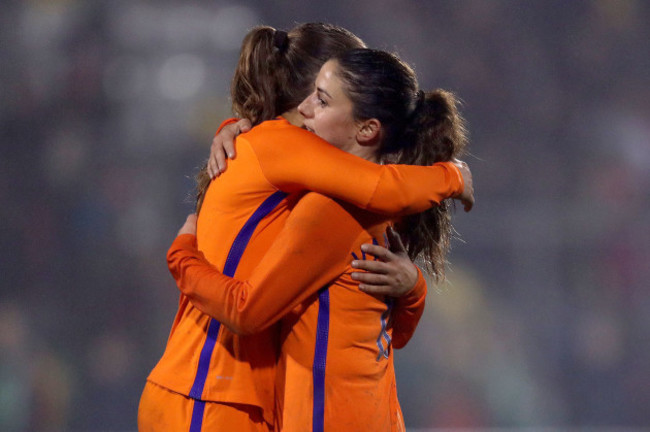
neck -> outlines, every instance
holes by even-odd
[[[349,147],[349,152],[355,155],[375,163],[379,163],[379,151],[381,144],[381,140],[379,136],[376,136],[368,140],[364,140],[360,141],[357,136],[352,145],[350,149]]]
[[[304,123],[304,117],[299,113],[297,108],[294,108],[294,109],[287,111],[282,114],[282,117],[286,119],[287,121],[293,125],[298,127],[302,127]]]
[[[350,153],[372,162],[379,163],[379,157],[378,159],[377,149],[373,146],[356,146]]]

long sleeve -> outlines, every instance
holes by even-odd
[[[284,123],[284,128],[263,128],[254,134],[255,128],[247,134],[243,134],[237,139],[248,140],[254,146],[260,168],[270,184],[286,192],[313,191],[348,202],[356,206],[373,212],[395,215],[412,214],[426,210],[446,199],[462,193],[464,185],[461,173],[454,164],[447,162],[437,163],[431,166],[379,165],[342,151],[311,133]]]
[[[359,233],[360,227],[341,207],[325,197],[314,194],[307,194],[292,212],[283,230],[276,239],[271,249],[259,263],[250,278],[244,282],[225,276],[212,266],[196,248],[196,238],[192,235],[182,235],[177,237],[168,251],[168,266],[180,290],[198,309],[223,323],[236,333],[247,334],[258,332],[269,326],[322,287],[335,279],[342,273],[349,262],[349,249]]]
[[[408,342],[412,336],[424,311],[427,288],[426,282],[420,269],[418,267],[418,280],[414,288],[408,293],[397,299],[396,299],[393,311],[393,332],[392,343],[394,348],[399,349],[404,347]]]

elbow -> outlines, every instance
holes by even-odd
[[[249,286],[245,285],[238,295],[238,299],[232,307],[236,308],[232,316],[236,317],[236,328],[231,329],[235,333],[242,336],[252,335],[261,331],[266,327],[265,322],[267,318],[264,313],[257,305],[249,296]]]
[[[261,313],[254,311],[250,304],[246,301],[247,297],[244,293],[241,297],[235,314],[233,314],[235,318],[234,326],[231,330],[236,334],[242,336],[246,336],[258,333],[265,328],[263,320],[264,318]]]
[[[400,328],[398,327],[393,329],[392,339],[391,344],[394,349],[401,349],[405,347],[410,340],[414,333],[415,328]]]
[[[399,339],[395,339],[392,341],[392,345],[394,349],[401,349],[405,347],[408,341],[407,340]]]

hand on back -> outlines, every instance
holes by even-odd
[[[247,119],[241,119],[234,123],[225,126],[215,135],[211,146],[211,150],[207,165],[208,173],[212,179],[216,178],[227,169],[227,159],[233,159],[236,157],[235,144],[236,137],[241,133],[249,131],[252,127],[251,122]]]
[[[377,260],[356,260],[352,262],[352,267],[366,271],[352,273],[352,278],[360,282],[359,289],[370,294],[385,295],[393,297],[400,297],[413,289],[418,281],[418,270],[409,257],[397,232],[392,227],[388,227],[386,233],[390,248],[372,244],[362,244],[362,251],[377,258]]]

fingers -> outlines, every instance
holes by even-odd
[[[473,208],[474,201],[473,198],[470,202],[470,200],[465,200],[464,203],[464,211],[467,212],[471,211],[472,207]]]
[[[223,145],[223,149],[229,159],[235,159],[236,155],[234,141],[224,141]]]
[[[465,195],[462,201],[463,203],[465,212],[470,212],[473,207],[475,200],[474,196],[474,192],[471,182],[470,184],[465,187],[467,187],[467,191],[465,191],[463,195]]]
[[[387,275],[374,273],[352,273],[351,275],[352,279],[360,282],[359,287],[360,290],[369,294],[382,295],[393,295],[395,291],[390,279]]]
[[[211,173],[211,179],[217,177],[226,170],[227,166],[226,157],[223,146],[221,145],[215,146],[213,143],[213,146],[210,157],[210,161],[209,166],[213,166],[213,173]]]
[[[224,152],[224,148],[222,147],[215,151],[215,156],[219,171],[217,175],[221,174],[221,173],[225,172],[226,168],[227,168],[226,155]]]
[[[374,285],[360,284],[359,287],[360,290],[368,294],[374,295],[378,295],[393,296],[393,287],[386,285]]]
[[[214,179],[217,175],[219,171],[218,169],[218,165],[215,158],[213,156],[214,149],[216,145],[214,141],[218,138],[216,136],[213,140],[211,147],[211,151],[207,164],[207,170],[209,175],[211,179]]]
[[[223,136],[217,134],[213,139],[210,156],[208,160],[208,173],[212,179],[218,176],[225,171],[227,167],[226,156],[224,152],[226,148],[226,141]],[[232,146],[232,142],[230,142],[231,147]]]
[[[247,132],[252,128],[251,122],[247,119],[240,119],[237,123],[228,126],[228,131],[229,135],[224,136],[222,143],[221,143],[223,150],[229,159],[236,159],[236,154],[235,141],[236,137],[242,133]]]
[[[455,198],[460,200],[463,205],[465,212],[469,212],[473,207],[475,199],[474,198],[473,180],[471,171],[469,167],[465,162],[458,159],[453,159],[452,161],[458,168],[463,178],[464,186],[464,190],[460,195],[455,197]]]
[[[367,273],[355,272],[351,274],[351,278],[362,283],[362,284],[379,285],[386,285],[390,282],[388,276],[384,274],[372,273]]]
[[[178,235],[187,234],[189,234],[196,235],[197,215],[193,213],[189,215],[188,216],[185,222],[181,228],[178,233]]]
[[[210,156],[208,160],[208,173],[213,180],[216,177],[227,170],[227,158],[233,159],[236,157],[235,142],[236,137],[241,133],[250,130],[251,124],[249,120],[243,119],[234,124],[229,124],[223,127],[219,133],[213,138]]]
[[[390,267],[388,263],[382,261],[366,260],[355,260],[351,262],[351,267],[357,269],[375,273],[384,274],[389,273]]]
[[[239,128],[239,133],[241,133],[248,132],[252,127],[250,120],[246,119],[240,119],[236,124]]]
[[[407,254],[406,248],[404,246],[400,236],[397,232],[392,226],[388,226],[386,230],[386,234],[388,239],[390,251],[397,254]]]
[[[362,245],[361,248],[362,251],[371,255],[382,261],[390,261],[393,257],[393,253],[388,249],[382,246],[368,243]]]

